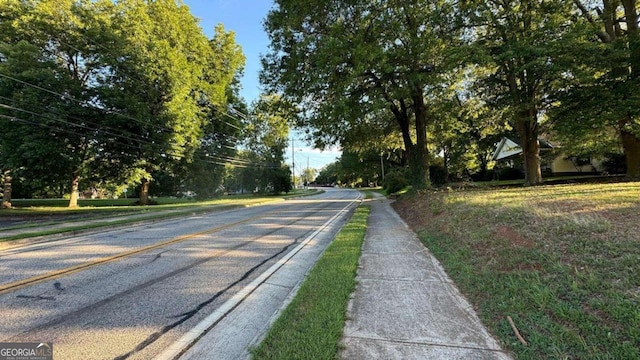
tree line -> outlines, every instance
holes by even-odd
[[[263,138],[257,129],[252,133],[246,129],[256,116],[239,95],[239,80],[245,59],[233,33],[218,24],[211,39],[207,38],[196,19],[180,0],[4,0],[0,5],[0,166],[4,181],[3,207],[10,207],[12,189],[24,196],[61,196],[69,193],[69,207],[77,206],[78,189],[93,187],[110,190],[116,194],[133,185],[140,204],[150,204],[149,190],[172,195],[181,189],[207,198],[219,191],[228,173],[251,173],[244,178],[274,179],[259,172],[256,167],[288,172],[275,157],[268,160],[256,145],[239,155],[237,148],[252,137]],[[273,184],[262,181],[261,188],[273,188]],[[286,144],[286,133],[278,133]],[[267,126],[259,130],[271,131]]]
[[[319,147],[339,143],[349,152],[376,164],[379,155],[389,166],[404,169],[410,182],[419,189],[431,184],[429,166],[441,165],[445,173],[485,173],[495,144],[503,136],[513,136],[523,149],[522,162],[527,186],[542,183],[540,137],[561,143],[564,152],[577,156],[605,156],[610,153],[621,153],[625,156],[627,177],[640,180],[640,81],[640,34],[638,30],[638,4],[636,0],[520,0],[410,1],[330,0],[319,2],[277,0],[264,23],[270,38],[270,51],[263,59],[262,81],[273,91],[299,106],[297,123]]]

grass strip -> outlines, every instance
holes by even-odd
[[[357,209],[351,219],[340,232],[307,276],[293,300],[273,325],[261,344],[253,350],[254,359],[335,359],[340,348],[339,344],[346,318],[346,308],[351,294],[355,288],[355,277],[362,244],[365,236],[370,208],[363,205]]]

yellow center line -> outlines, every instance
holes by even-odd
[[[274,212],[272,211],[267,213],[232,223],[220,226],[203,231],[180,236],[158,243],[139,248],[96,260],[65,268],[23,279],[0,285],[0,294],[18,289],[30,285],[64,275],[73,273],[102,264],[165,246],[192,239],[199,236],[213,233],[269,215]]]

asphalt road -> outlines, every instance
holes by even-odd
[[[0,251],[0,342],[54,342],[54,359],[150,359],[161,353],[294,248],[338,214],[342,220],[332,222],[329,233],[336,233],[360,194],[356,191],[330,189],[321,195],[243,209],[206,214],[105,232]]]

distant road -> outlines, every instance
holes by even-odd
[[[54,342],[55,359],[149,359],[159,354],[240,290],[337,214],[345,215],[356,205],[357,191],[328,189],[324,194],[243,209],[205,214],[132,227],[0,251],[0,342]],[[331,226],[338,228],[344,221],[335,221]]]

